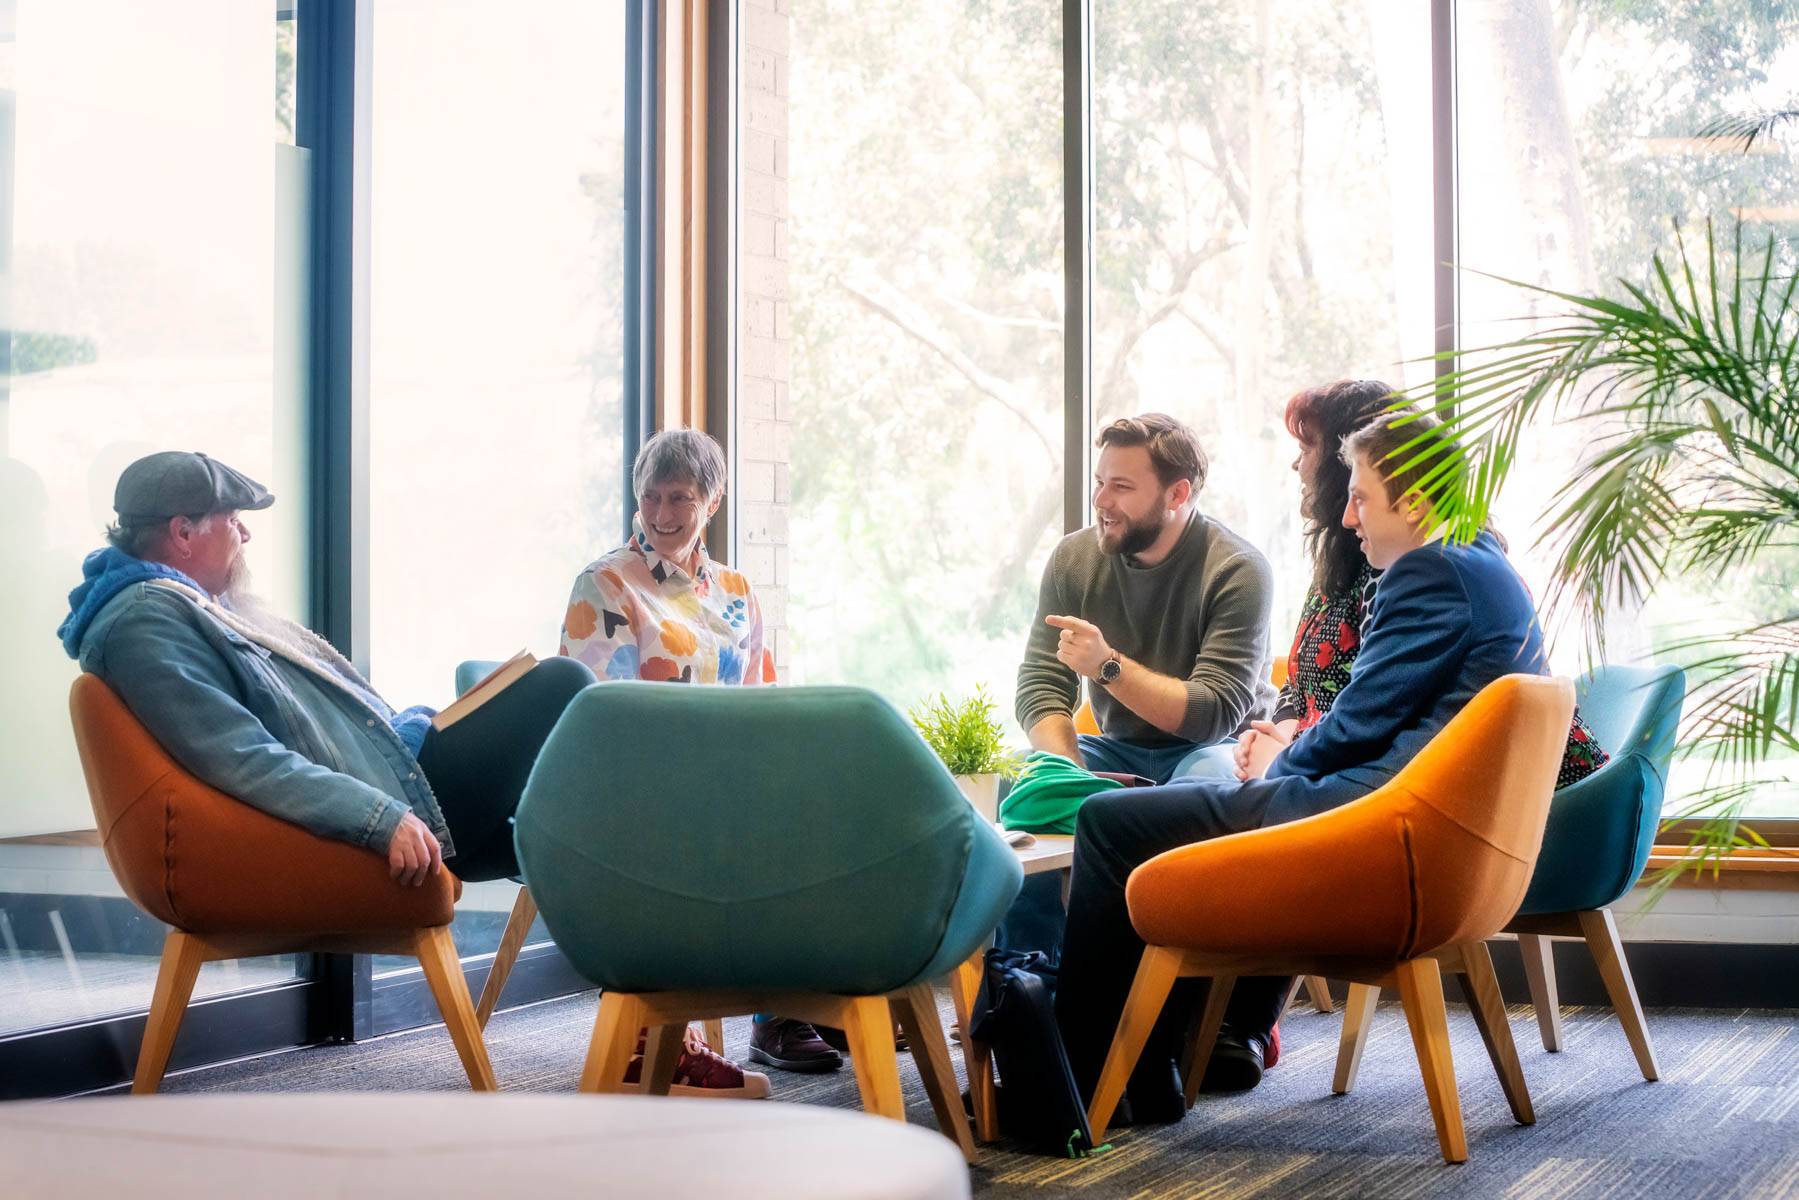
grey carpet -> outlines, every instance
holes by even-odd
[[[1453,1045],[1471,1161],[1452,1168],[1441,1162],[1405,1022],[1396,1006],[1381,1006],[1353,1094],[1334,1098],[1329,1089],[1341,1017],[1295,1009],[1282,1023],[1286,1055],[1259,1088],[1242,1096],[1203,1099],[1179,1126],[1116,1133],[1111,1153],[1073,1162],[1022,1154],[1002,1143],[984,1148],[972,1174],[976,1195],[1230,1199],[1259,1196],[1589,1198],[1656,1196],[1692,1200],[1719,1197],[1799,1197],[1799,1013],[1663,1010],[1649,1014],[1664,1081],[1644,1083],[1618,1026],[1605,1009],[1567,1009],[1563,1053],[1545,1054],[1527,1007],[1512,1010],[1512,1024],[1539,1119],[1533,1128],[1514,1125],[1466,1009],[1451,1008]],[[171,1076],[165,1092],[458,1089],[467,1086],[446,1033],[437,1027],[353,1045],[317,1047]],[[593,993],[496,1014],[487,1032],[491,1056],[504,1090],[573,1091],[590,1033],[596,1000]],[[827,1076],[772,1075],[779,1100],[856,1108],[857,1092],[847,1068]],[[917,1076],[905,1055],[900,1063],[911,1123],[935,1126]],[[741,1059],[747,1051],[748,1020],[727,1021],[728,1052]]]

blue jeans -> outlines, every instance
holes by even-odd
[[[1147,778],[1159,785],[1181,778],[1235,778],[1232,755],[1237,742],[1233,737],[1204,747],[1182,742],[1167,746],[1150,746],[1100,735],[1080,734],[1077,739],[1083,762],[1088,770],[1133,774]]]
[[[1156,748],[1100,735],[1079,735],[1077,740],[1087,770],[1141,775],[1160,785],[1176,778],[1235,779],[1234,738],[1198,748],[1189,743]],[[1042,950],[1053,963],[1059,961],[1066,915],[1062,901],[1062,873],[1050,872],[1025,877],[1020,893],[994,933],[996,947],[1023,951]]]

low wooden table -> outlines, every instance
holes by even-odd
[[[990,1048],[972,1036],[972,1011],[982,980],[985,953],[984,948],[957,968],[949,981],[960,1025],[965,1066],[974,1113],[975,1136],[982,1141],[994,1141],[998,1135],[997,1103]],[[1056,871],[1066,871],[1072,866],[1074,841],[1073,835],[1037,835],[1035,844],[1015,850],[1026,876]]]
[[[255,1196],[278,1200],[332,1196],[416,1196],[442,1200],[601,1195],[620,1198],[765,1197],[787,1200],[930,1200],[970,1196],[969,1173],[957,1148],[933,1130],[823,1106],[698,1099],[450,1093],[316,1094],[151,1096],[0,1104],[0,1195],[76,1199],[190,1200],[212,1196]]]

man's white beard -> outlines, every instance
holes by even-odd
[[[356,678],[361,678],[329,643],[309,629],[274,612],[262,598],[251,591],[252,577],[245,558],[240,555],[229,570],[226,588],[220,598],[233,615],[256,631],[268,643],[284,648],[290,655],[303,657],[338,668]]]
[[[225,607],[244,622],[273,641],[298,649],[307,644],[302,634],[308,633],[302,627],[274,612],[263,598],[252,591],[253,578],[245,556],[240,554],[228,570],[225,588],[218,597]]]
[[[263,599],[251,590],[253,579],[245,559],[241,554],[228,571],[226,587],[219,598],[230,611],[241,620],[270,639],[297,648],[304,645],[303,628],[274,612]]]
[[[249,590],[253,580],[246,556],[240,552],[228,568],[224,588],[219,596],[236,611],[240,604],[253,605],[259,603]]]

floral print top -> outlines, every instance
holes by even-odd
[[[586,663],[600,678],[751,685],[776,683],[772,652],[765,646],[762,610],[745,575],[710,559],[702,542],[694,575],[654,551],[636,517],[628,543],[587,566],[575,580],[562,627],[561,653]]]
[[[1350,680],[1350,667],[1360,649],[1362,625],[1378,574],[1367,562],[1339,598],[1328,600],[1315,585],[1308,590],[1289,655],[1287,680],[1281,689],[1272,720],[1296,719],[1301,730],[1314,726],[1330,709],[1338,693]]]
[[[1290,651],[1287,682],[1282,688],[1272,720],[1295,719],[1301,731],[1322,720],[1349,679],[1352,664],[1361,647],[1363,624],[1380,574],[1367,564],[1341,596],[1327,600],[1315,586],[1308,591]],[[1576,708],[1555,788],[1559,789],[1589,776],[1610,759]]]

